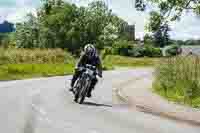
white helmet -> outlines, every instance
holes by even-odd
[[[92,57],[96,55],[96,50],[94,46],[95,45],[90,44],[86,44],[88,45],[85,45],[84,50],[85,54],[89,57]]]

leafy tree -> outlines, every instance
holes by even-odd
[[[170,44],[170,40],[169,37],[170,39],[168,32],[170,30],[168,25],[166,23],[165,25],[160,27],[154,34],[155,45],[158,47],[163,47]]]
[[[92,43],[96,44],[97,48],[101,49],[107,46],[112,46],[113,43],[123,35],[122,26],[128,24],[124,20],[120,18],[109,10],[107,5],[102,1],[96,1],[91,3],[86,7],[77,7],[76,5],[65,2],[62,0],[43,0],[43,5],[39,8],[37,12],[37,16],[29,15],[26,21],[22,23],[17,24],[16,37],[17,44],[15,45],[18,47],[29,48],[33,48],[37,47],[42,48],[61,48],[66,49],[76,55],[84,45],[88,43]]]
[[[172,21],[179,20],[184,11],[191,11],[197,14],[200,14],[200,1],[198,0],[140,0],[138,1],[143,1],[138,3],[139,7],[143,4],[145,5],[152,4],[157,7],[159,8],[158,12],[161,13],[164,19],[164,21]],[[136,0],[137,3],[138,0]],[[137,9],[137,6],[136,7]]]
[[[39,30],[38,23],[36,17],[35,18],[32,14],[28,14],[25,22],[22,23],[18,23],[16,26],[16,47],[21,48],[31,48],[38,47],[39,43],[38,40],[39,34]]]
[[[145,33],[144,40],[144,44],[147,45],[153,45],[154,43],[154,39],[152,35],[146,34]]]
[[[151,12],[149,22],[147,28],[148,31],[153,32],[157,43],[160,44],[161,40],[165,40],[165,38],[167,39],[169,36],[167,32],[168,30],[167,29],[163,31],[163,27],[164,27],[169,24],[168,23],[173,21],[180,20],[182,15],[185,11],[189,11],[197,14],[198,16],[200,13],[200,1],[198,0],[136,0],[136,5],[135,7],[139,9],[143,6],[141,5],[152,5],[158,9],[156,10]],[[163,36],[164,34],[162,33],[165,33],[166,36],[165,37]],[[140,10],[143,11],[145,10]]]

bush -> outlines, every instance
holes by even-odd
[[[181,47],[178,45],[172,45],[168,46],[164,48],[164,52],[165,56],[174,56],[178,54],[178,49]]]
[[[156,47],[145,45],[147,46],[135,46],[131,51],[130,49],[129,54],[133,57],[146,57],[144,56],[149,57],[161,57],[162,55],[161,49],[159,48],[154,48]]]
[[[101,55],[103,60],[107,55],[111,55],[112,53],[112,47],[106,47],[102,50]]]
[[[160,48],[158,48],[151,46],[145,46],[144,48],[144,52],[143,50],[144,54],[143,52],[144,56],[151,57],[161,57],[162,56],[162,52]]]
[[[118,55],[124,56],[139,57],[160,57],[162,56],[162,52],[160,48],[153,47],[152,45],[147,45],[143,46],[135,45],[131,42],[129,42],[125,40],[120,40],[116,42],[112,45],[112,49],[111,47],[107,47],[102,51],[102,55],[104,59],[106,55],[111,55],[109,54]]]
[[[135,46],[133,49],[129,50],[129,55],[132,57],[144,57],[144,48],[142,47]]]
[[[129,42],[125,40],[120,40],[116,42],[112,45],[112,54],[117,55],[126,56],[130,56],[129,51],[132,50],[133,46],[134,45]]]

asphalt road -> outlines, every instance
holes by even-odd
[[[1,105],[0,114],[0,131],[3,133],[200,133],[200,127],[193,126],[166,119],[136,111],[130,110],[128,106],[114,103],[112,99],[112,89],[115,85],[132,77],[138,77],[145,76],[145,69],[143,70],[122,70],[106,72],[104,74],[104,79],[99,82],[93,95],[93,98],[87,99],[85,105],[80,105],[73,102],[72,98],[72,94],[67,91],[66,90],[70,82],[71,76],[35,79],[18,81],[0,82],[0,107]]]

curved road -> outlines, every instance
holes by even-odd
[[[86,103],[82,105],[75,104],[72,100],[72,95],[66,90],[66,86],[69,86],[71,76],[35,79],[18,81],[0,82],[0,103],[1,107],[0,112],[0,131],[4,133],[170,133],[200,133],[200,127],[193,127],[193,126],[169,120],[129,109],[127,105],[118,104],[112,100],[112,90],[113,86],[118,84],[123,81],[126,81],[132,77],[142,77],[151,72],[147,69],[136,69],[134,70],[123,70],[104,72],[104,79],[100,81],[91,99],[86,99]]]

